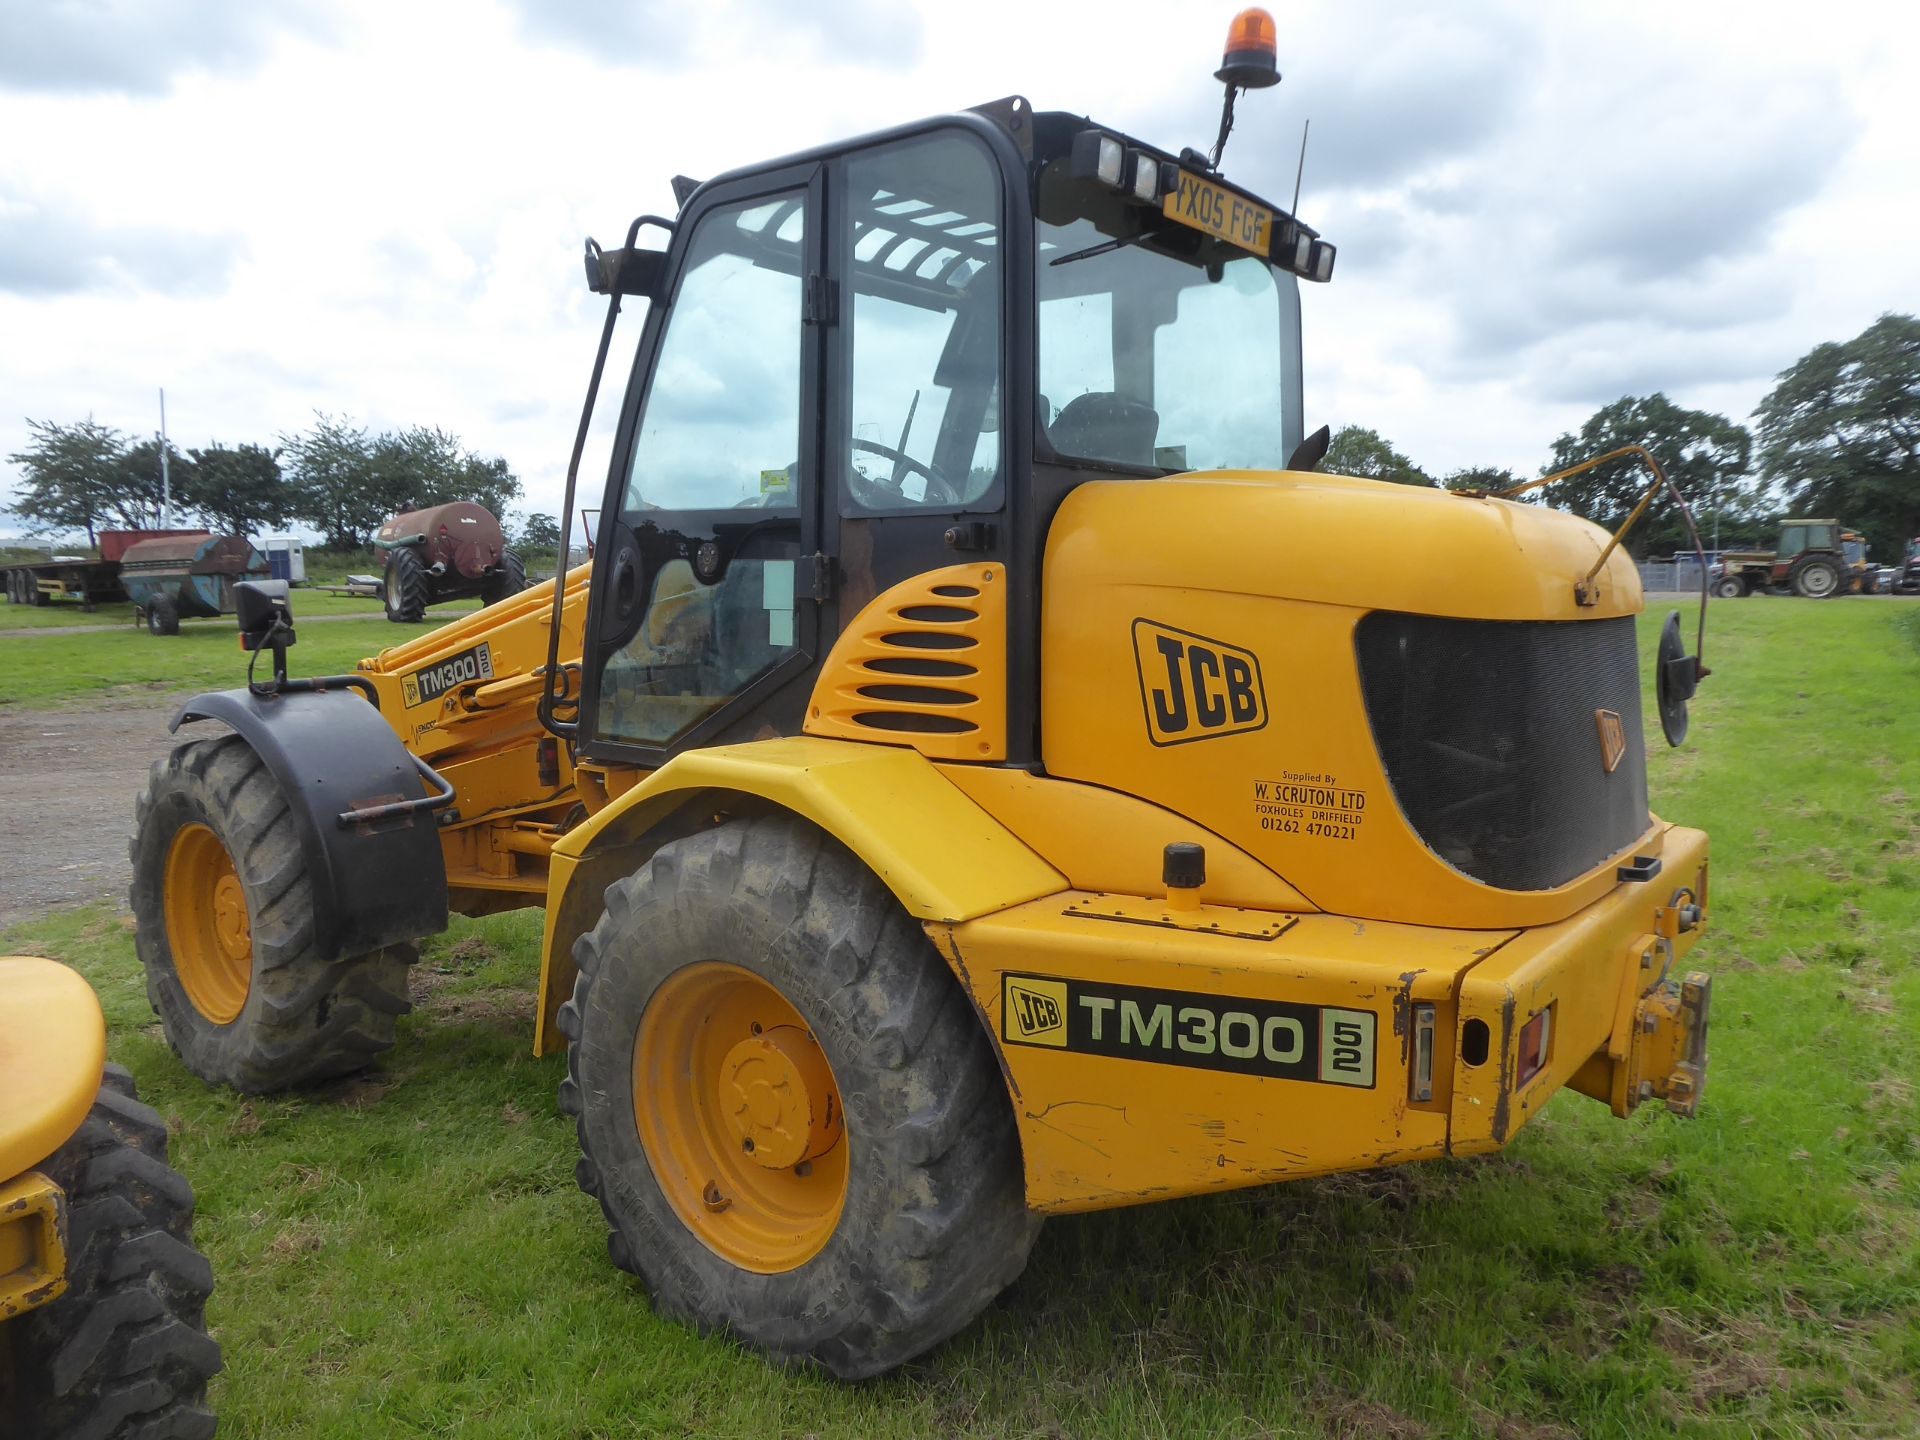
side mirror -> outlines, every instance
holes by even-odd
[[[289,596],[290,586],[286,580],[261,581],[241,581],[235,584],[235,606],[242,648],[250,652],[272,647],[277,653],[296,642]]]
[[[1678,611],[1671,611],[1663,627],[1657,651],[1655,679],[1657,705],[1664,734],[1670,746],[1678,746],[1684,741],[1689,727],[1688,704],[1705,672],[1696,657],[1686,653]]]
[[[590,238],[586,243],[584,262],[588,289],[595,294],[659,298],[665,260],[665,252],[632,248],[604,250]]]

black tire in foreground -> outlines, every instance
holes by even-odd
[[[146,626],[150,634],[157,636],[172,636],[179,634],[180,624],[177,609],[172,601],[164,596],[157,596],[147,605],[145,613]]]
[[[40,1167],[68,1196],[68,1291],[58,1299],[0,1327],[0,1406],[7,1434],[49,1440],[131,1440],[135,1437],[202,1440],[215,1434],[216,1419],[206,1400],[207,1380],[221,1369],[220,1346],[205,1332],[204,1307],[213,1284],[210,1266],[192,1244],[193,1191],[167,1161],[167,1124],[154,1110],[138,1102],[129,1072],[109,1064],[98,1099],[79,1132]]]
[[[314,954],[315,903],[292,815],[277,781],[247,742],[235,734],[182,743],[155,765],[135,805],[136,828],[130,846],[136,949],[146,972],[148,994],[169,1041],[189,1069],[207,1081],[254,1093],[286,1089],[361,1069],[394,1043],[396,1018],[408,1011],[407,970],[417,952],[400,944],[343,960],[323,961]]]
[[[1790,572],[1789,583],[1792,593],[1801,598],[1824,599],[1845,593],[1845,576],[1840,563],[1835,559],[1821,554],[1803,557]]]
[[[383,592],[387,618],[394,623],[418,623],[424,619],[431,597],[430,577],[416,550],[406,545],[389,550],[385,572]]]
[[[560,1104],[578,1120],[581,1187],[598,1199],[610,1226],[610,1256],[643,1281],[657,1309],[708,1332],[724,1332],[784,1363],[816,1363],[846,1379],[864,1378],[894,1368],[956,1334],[1021,1273],[1041,1220],[1027,1211],[1014,1117],[992,1050],[971,1003],[922,930],[878,879],[835,839],[787,814],[737,819],[662,847],[638,873],[609,887],[604,918],[575,948],[581,975],[558,1023],[572,1043]],[[674,1206],[700,1178],[642,1143],[638,1106],[666,1112],[684,1096],[638,1092],[636,1055],[644,1016],[667,982],[715,961],[779,991],[822,1052],[844,1111],[844,1198],[827,1220],[815,1252],[796,1265],[749,1268],[724,1257]],[[708,1185],[709,1211],[726,1204]]]
[[[527,588],[527,580],[523,560],[514,552],[508,550],[502,552],[500,564],[483,582],[482,593],[483,603],[490,605],[519,593]]]

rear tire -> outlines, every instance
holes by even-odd
[[[1844,593],[1846,586],[1844,573],[1837,561],[1822,555],[1812,555],[1804,558],[1796,564],[1790,575],[1789,582],[1792,593],[1800,598],[1825,599]]]
[[[500,563],[485,579],[482,589],[483,603],[490,605],[517,594],[527,589],[527,579],[523,561],[516,553],[509,550],[502,552]]]
[[[130,845],[136,950],[146,971],[148,994],[169,1042],[189,1069],[207,1081],[254,1093],[286,1089],[361,1069],[394,1044],[396,1018],[408,1011],[407,970],[417,952],[401,944],[338,961],[320,960],[314,952],[315,901],[292,815],[277,781],[244,738],[226,735],[181,744],[155,766],[135,805],[136,829]]]
[[[145,615],[146,625],[150,634],[157,637],[178,635],[180,626],[178,612],[172,601],[164,596],[158,596],[147,605]]]
[[[11,1389],[0,1372],[0,1407],[11,1434],[36,1437],[174,1437],[178,1440],[202,1440],[215,1434],[216,1418],[206,1402],[207,1380],[221,1368],[220,1347],[206,1333],[203,1308],[212,1288],[211,1268],[192,1243],[193,1191],[167,1161],[167,1126],[155,1111],[137,1101],[129,1072],[109,1064],[99,1096],[82,1128],[38,1169],[62,1187],[68,1200],[68,1291],[0,1329],[0,1365],[12,1361]]]
[[[969,1000],[920,927],[869,870],[837,841],[789,815],[742,818],[664,846],[639,873],[610,887],[602,921],[575,946],[580,977],[558,1023],[572,1043],[560,1107],[578,1118],[581,1187],[601,1202],[614,1263],[640,1277],[658,1310],[708,1331],[722,1331],[782,1362],[813,1362],[848,1380],[879,1374],[918,1356],[965,1327],[1022,1270],[1041,1221],[1025,1209],[1022,1165],[1013,1114],[991,1046]],[[701,1188],[703,1170],[652,1151],[640,1136],[640,1104],[657,1116],[705,1092],[697,1063],[640,1097],[642,1021],[665,985],[705,970],[730,970],[775,991],[801,1018],[844,1102],[840,1194],[807,1254],[750,1268],[725,1257],[728,1200]],[[750,1195],[737,1210],[755,1218]]]
[[[430,578],[416,550],[410,546],[400,546],[389,551],[383,589],[387,618],[394,623],[417,623],[423,620],[430,600]]]

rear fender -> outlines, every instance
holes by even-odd
[[[552,850],[535,1050],[544,1055],[562,1047],[554,1019],[576,981],[573,943],[599,920],[607,886],[637,870],[662,845],[751,805],[776,805],[816,824],[854,851],[918,921],[956,923],[1068,888],[1063,876],[960,790],[920,753],[901,747],[796,736],[693,751],[677,756],[564,837]]]
[[[287,692],[263,697],[245,689],[202,694],[186,702],[168,726],[171,731],[188,722],[212,718],[231,727],[256,751],[279,784],[294,818],[315,901],[315,946],[320,959],[335,960],[442,931],[449,917],[445,863],[434,814],[418,810],[363,823],[341,824],[342,812],[422,796],[421,781],[408,752],[377,710],[358,694],[345,690]]]

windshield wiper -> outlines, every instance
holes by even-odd
[[[1159,238],[1168,228],[1163,225],[1150,230],[1144,230],[1133,236],[1106,241],[1069,254],[1051,259],[1049,266],[1057,266],[1115,251],[1146,240]]]

